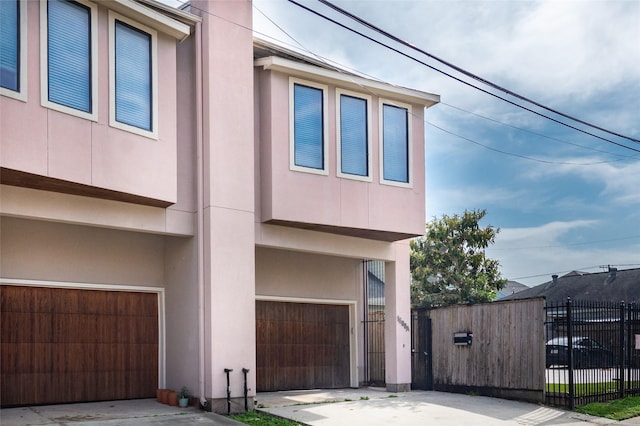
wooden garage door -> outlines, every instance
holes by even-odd
[[[329,388],[343,388],[350,386],[349,337],[349,307],[345,305],[334,305],[256,301],[257,391],[270,391],[296,389]]]
[[[1,324],[1,406],[8,406],[154,397],[157,386],[158,362],[158,327],[157,294],[11,286],[1,286],[0,290]]]

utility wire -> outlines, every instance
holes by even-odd
[[[563,117],[598,130],[636,143],[640,143],[640,139],[633,138],[604,128],[549,107],[531,99],[510,90],[470,72],[424,50],[388,32],[353,14],[335,5],[327,0],[318,0],[319,2],[344,15],[364,26],[386,37],[411,49],[421,53],[461,73],[488,86],[505,93],[511,96]]]
[[[497,248],[493,247],[487,250],[495,251],[518,250],[534,249],[547,248],[562,248],[568,246],[577,246],[603,243],[619,241],[632,239],[636,239],[640,238],[640,235],[636,235],[632,236],[624,237],[609,239],[597,240],[580,242],[572,243],[568,243],[561,245],[554,245],[532,246],[509,247],[503,248]]]
[[[608,161],[601,161],[586,163],[580,163],[546,160],[527,156],[502,150],[489,146],[467,137],[455,133],[445,129],[425,119],[424,122],[429,125],[443,132],[459,138],[489,150],[506,155],[537,162],[548,164],[583,166],[594,165],[619,161],[620,159]],[[635,151],[640,152],[640,149]]]
[[[510,278],[511,281],[515,280],[531,278],[535,278],[547,276],[547,277],[555,274],[559,275],[575,271],[583,271],[591,269],[599,269],[602,267],[598,265],[599,266],[589,266],[577,268],[573,270],[569,270],[553,272],[541,274],[520,277]],[[608,265],[611,266],[636,266],[640,264],[619,264],[617,265]],[[602,273],[600,272],[595,272],[591,273],[586,271],[586,274]]]
[[[587,163],[582,163],[562,162],[539,159],[505,151],[494,148],[447,130],[430,122],[425,119],[425,123],[430,125],[444,132],[485,148],[499,153],[524,159],[549,164],[572,165],[595,165],[610,162],[606,161]],[[257,7],[254,5],[252,6],[275,26],[292,40],[296,42],[301,48],[332,68],[341,72],[345,72],[338,67],[332,66],[329,64],[327,59],[312,52],[304,46]],[[536,133],[497,121],[493,119],[479,115],[451,105],[444,103],[442,104],[480,117],[492,121],[521,130],[535,134]],[[240,25],[227,19],[196,7],[190,4],[190,7],[241,27],[248,30],[252,28]],[[581,147],[594,150],[613,155],[622,156],[619,154],[615,154],[563,141],[543,135],[537,135],[557,140],[561,142],[567,143]],[[389,48],[403,55],[420,62],[416,59],[397,50],[390,47]],[[362,34],[361,35],[387,48],[387,46]],[[360,72],[354,69],[353,71],[378,81],[379,80]],[[623,147],[640,153],[640,151],[624,145],[619,145]],[[339,23],[334,22],[343,28],[351,30],[351,29]],[[263,34],[254,30],[258,34],[268,36]],[[466,81],[458,80],[466,84]],[[425,64],[423,65],[433,68],[426,64]],[[632,159],[636,157],[628,157]],[[300,6],[306,9],[306,7]],[[354,29],[353,31],[357,33]],[[534,110],[533,112],[537,114]],[[596,137],[603,139],[597,136]]]
[[[304,5],[295,0],[287,0],[291,3],[334,24],[339,26],[362,37],[401,55],[409,59],[459,82],[517,107],[554,122],[577,131],[629,150],[636,151],[636,150],[625,145],[595,134],[564,122],[524,106],[473,84],[433,66],[400,50],[382,42],[374,38],[354,29]]]
[[[353,72],[377,81],[381,81],[375,77],[351,68],[321,56],[313,52],[307,48],[256,6],[252,6],[266,19],[290,39],[296,43],[302,50],[315,57],[320,61],[333,69],[343,72],[341,68],[345,69],[349,69]],[[566,141],[548,136],[502,122],[452,105],[441,101],[440,104],[481,118],[490,121],[541,137],[567,144],[615,156],[634,159],[638,157],[635,156],[627,156],[606,151]],[[591,163],[575,163],[547,161],[495,149],[473,140],[461,136],[437,126],[425,120],[425,123],[437,128],[440,130],[483,147],[504,154],[519,157],[525,159],[553,164],[586,165],[592,165],[617,161],[621,159]],[[340,67],[336,67],[328,63],[331,61]],[[364,89],[375,95],[377,95],[365,87]],[[293,46],[278,39],[279,42]]]
[[[456,110],[475,116],[488,121],[508,127],[540,137],[566,144],[614,156],[632,159],[637,159],[639,156],[629,155],[629,156],[599,149],[575,143],[553,137],[526,129],[495,119],[455,106],[442,101],[438,105],[443,105]],[[612,161],[618,161],[617,159]]]

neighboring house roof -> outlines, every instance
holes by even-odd
[[[527,289],[530,287],[516,281],[509,280],[506,284],[501,290],[499,290],[495,299],[496,300],[500,300],[506,297]]]
[[[548,302],[558,302],[565,301],[569,297],[574,300],[621,302],[640,302],[640,268],[623,270],[612,268],[606,272],[594,273],[583,273],[574,271],[561,277],[553,276],[552,280],[539,285],[519,292],[506,297],[502,300],[513,300],[544,296]]]

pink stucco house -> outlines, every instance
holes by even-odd
[[[212,410],[226,412],[227,389],[225,369],[229,369],[232,411],[244,410],[244,368],[250,401],[259,391],[319,387],[357,387],[364,382],[363,323],[363,260],[384,261],[385,315],[385,383],[395,393],[410,390],[409,238],[423,234],[425,214],[423,119],[425,109],[438,102],[439,96],[385,84],[334,70],[309,58],[253,39],[251,2],[194,0],[181,11],[152,0],[8,0],[0,2],[2,22],[0,69],[0,190],[1,402],[3,406],[153,397],[157,388],[187,388]]]

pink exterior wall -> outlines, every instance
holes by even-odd
[[[164,241],[162,237],[155,235],[30,220],[2,217],[0,224],[1,237],[0,242],[0,268],[3,278],[72,282],[160,287],[164,285]]]
[[[98,3],[98,113],[97,122],[51,110],[40,105],[40,2],[28,1],[27,55],[28,71],[27,81],[28,96],[27,103],[0,95],[0,166],[40,175],[175,203],[177,196],[176,156],[176,39],[158,32],[158,141],[109,126],[109,86],[108,9]]]
[[[412,128],[413,172],[411,188],[401,188],[380,183],[379,149],[379,124],[378,97],[373,96],[371,104],[372,158],[372,183],[337,177],[336,168],[336,89],[341,87],[329,83],[328,98],[328,109],[329,161],[328,176],[289,170],[289,77],[281,72],[257,70],[257,80],[259,84],[260,131],[258,136],[260,153],[259,170],[260,193],[259,200],[260,215],[255,215],[258,221],[280,220],[332,226],[393,232],[420,235],[424,233],[425,213],[424,151],[423,105],[412,104],[411,124]],[[361,89],[363,95],[371,95],[365,89]],[[316,79],[317,83],[326,83],[321,79]],[[400,102],[407,101],[399,97]]]
[[[203,16],[202,29],[202,94],[203,98],[202,159],[202,242],[204,253],[203,301],[204,307],[204,346],[203,397],[208,399],[213,410],[222,412],[226,410],[226,385],[225,368],[234,369],[231,378],[232,398],[241,398],[243,385],[242,368],[251,369],[248,375],[249,397],[255,396],[255,297],[254,156],[253,105],[254,101],[253,64],[252,4],[243,0],[221,1],[193,0],[193,12]]]
[[[308,299],[330,299],[352,301],[357,300],[362,281],[362,261],[358,259],[282,250],[263,248],[257,247],[256,252],[256,295]]]

